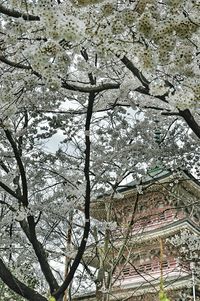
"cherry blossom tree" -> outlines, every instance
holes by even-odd
[[[128,102],[140,107],[153,107],[164,114],[181,116],[199,138],[198,116],[194,113],[198,111],[199,89],[199,1],[188,2],[183,0],[177,1],[156,1],[152,0],[128,1],[78,1],[49,1],[8,1],[0,6],[2,16],[1,33],[1,56],[2,68],[14,69],[18,74],[19,80],[13,87],[13,91],[4,91],[8,99],[13,92],[22,91],[17,96],[24,95],[25,91],[40,85],[56,90],[65,89],[74,91],[99,93],[103,91],[114,91],[114,97],[109,94],[107,105],[118,105],[122,100],[122,95],[116,97],[116,90],[131,98]],[[87,80],[87,74],[93,72],[93,88]],[[7,71],[3,78],[5,83],[13,78]],[[145,95],[152,96],[146,101]],[[12,112],[13,106],[9,107]],[[105,106],[101,104],[101,109]]]
[[[47,300],[48,295],[60,301],[71,282],[84,253],[90,230],[90,200],[110,188],[115,193],[118,186],[130,176],[137,177],[142,175],[147,167],[160,163],[170,169],[186,168],[199,170],[198,141],[200,137],[199,112],[200,83],[199,76],[199,1],[153,1],[148,0],[128,1],[97,1],[93,0],[61,1],[48,0],[34,1],[10,1],[0,1],[0,48],[0,79],[1,91],[0,102],[1,140],[0,159],[1,175],[0,185],[1,191],[1,236],[3,243],[0,265],[0,278],[13,291],[26,299],[38,301]],[[65,256],[60,248],[64,247],[67,239],[63,229],[75,229],[80,228],[81,240],[75,244],[72,252],[74,256],[65,278],[58,276],[59,272],[54,271],[54,261]],[[41,290],[41,283],[33,286],[28,284],[27,278],[15,268],[25,262],[23,256],[27,257],[27,265],[34,261],[33,274],[35,280],[39,269],[46,293]],[[61,131],[64,137],[62,145],[55,154],[48,153],[44,146],[46,139],[50,139]],[[67,222],[70,212],[84,203],[84,216],[77,225]]]

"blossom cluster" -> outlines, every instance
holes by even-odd
[[[168,94],[170,106],[181,109],[198,107],[200,94],[199,48],[200,44],[199,37],[200,15],[198,1],[189,1],[181,0],[173,1],[167,0],[164,6],[162,1],[148,0],[133,1],[87,0],[70,0],[59,3],[53,0],[28,2],[26,9],[31,14],[38,16],[39,20],[28,22],[22,18],[4,19],[1,28],[3,35],[2,44],[3,54],[18,62],[25,61],[31,69],[38,73],[48,87],[54,91],[61,89],[61,79],[70,78],[74,80],[73,75],[80,81],[82,76],[86,77],[89,70],[83,64],[77,63],[82,48],[87,49],[90,60],[95,53],[99,59],[99,69],[115,62],[115,64],[126,55],[146,77],[150,83],[150,93],[154,96],[161,96],[167,94],[170,86],[172,92]],[[8,1],[8,8],[12,8],[14,1]],[[25,6],[18,4],[17,8],[25,11]],[[185,84],[186,79],[191,81],[189,85]],[[108,78],[108,72],[104,75]],[[77,69],[82,65],[81,70]]]

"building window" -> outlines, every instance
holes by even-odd
[[[146,269],[144,270],[148,271],[152,270],[151,264],[146,264],[145,268],[146,266]]]
[[[159,214],[159,220],[165,220],[165,213],[163,212]]]
[[[168,268],[169,266],[168,261],[166,260],[162,262],[162,267],[164,268]]]
[[[130,269],[128,266],[127,268],[125,268],[123,269],[123,273],[125,277],[129,275]]]
[[[137,270],[139,271],[137,272],[143,273],[141,272],[145,272],[145,266],[141,265],[142,266],[139,266]]]

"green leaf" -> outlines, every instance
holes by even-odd
[[[170,299],[168,299],[164,291],[160,291],[159,294],[159,301],[170,301]]]

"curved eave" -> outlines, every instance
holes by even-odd
[[[110,202],[115,203],[126,201],[127,198],[134,197],[137,195],[137,185],[136,181],[132,181],[126,185],[118,187],[117,191],[121,194],[121,198],[110,198],[110,193],[108,192],[107,194],[98,196],[96,199],[92,200],[91,205],[91,216],[98,220],[106,220],[106,213],[105,204]],[[172,172],[167,170],[162,170],[162,171],[153,175],[149,175],[145,178],[143,182],[140,183],[145,191],[151,191],[152,187],[156,187],[159,191],[159,185],[164,186],[162,185],[167,185],[171,182],[175,181],[174,177]],[[179,185],[183,187],[192,195],[199,199],[200,195],[200,182],[189,173],[186,171],[182,171],[181,177],[176,179],[179,180]]]
[[[124,187],[122,186],[118,188],[118,191],[125,194],[128,192],[135,191],[136,188],[138,184],[142,185],[145,187],[147,187],[152,184],[157,184],[162,183],[163,185],[166,181],[167,184],[169,181],[174,179],[173,172],[172,172],[168,170],[162,170],[154,175],[148,174],[141,183],[137,183],[134,181],[129,183],[125,186]],[[180,181],[186,181],[192,185],[192,187],[200,193],[200,182],[193,176],[187,171],[182,171],[182,176],[180,177]]]
[[[164,226],[158,227],[160,228],[145,231],[145,229],[143,233],[134,235],[134,236],[133,240],[137,240],[139,239],[143,241],[144,241],[152,239],[159,237],[167,237],[176,233],[181,230],[189,230],[194,233],[198,235],[200,235],[200,228],[188,218],[183,218],[185,219],[178,220],[172,223],[168,224]]]
[[[133,283],[126,287],[126,286],[121,285],[120,287],[116,288],[111,291],[109,300],[119,300],[123,300],[132,297],[137,297],[146,294],[154,294],[158,295],[160,286],[159,278],[157,282],[158,283],[152,285],[148,283],[134,285],[136,284]],[[191,288],[192,286],[191,275],[186,275],[188,276],[181,277],[177,279],[169,279],[169,280],[165,282],[165,288],[164,288],[166,292],[174,290],[180,290],[186,288]],[[95,293],[89,293],[82,295],[76,296],[72,299],[78,301],[82,300],[87,301],[96,301],[96,297]]]
[[[178,220],[170,224],[148,231],[144,231],[143,233],[137,234],[132,233],[132,238],[131,236],[127,244],[132,244],[132,243],[140,245],[140,243],[142,243],[148,241],[152,241],[157,238],[164,238],[169,237],[173,235],[182,230],[188,230],[197,235],[200,235],[200,228],[188,218],[183,218],[185,219]],[[94,250],[95,245],[92,245],[87,248],[85,253],[84,256],[84,261],[89,265],[98,268],[99,264],[99,261],[97,257],[93,255],[95,248]],[[114,242],[115,248],[116,248],[120,247],[123,243],[122,238],[124,237],[118,237],[115,243]],[[105,265],[106,267],[106,263],[105,261]]]

